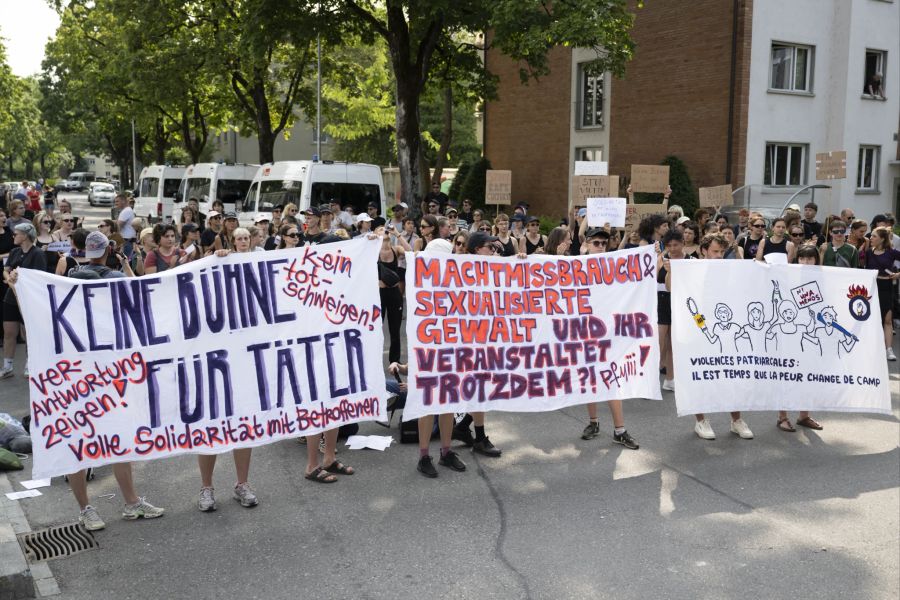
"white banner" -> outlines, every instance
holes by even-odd
[[[638,397],[661,400],[658,372],[659,357],[656,319],[656,256],[650,246],[612,253],[577,257],[532,255],[525,259],[407,252],[407,337],[409,344],[409,391],[402,419],[407,420],[430,414],[494,410],[534,412],[597,401]]]
[[[35,478],[50,477],[113,462],[154,459],[189,452],[212,454],[315,433],[362,420],[384,419],[386,397],[382,358],[383,337],[375,258],[380,240],[358,240],[273,252],[232,254],[223,258],[213,256],[161,274],[127,279],[78,280],[22,269],[16,289],[27,330]]]
[[[889,381],[874,270],[851,269],[797,265],[769,265],[755,261],[713,260],[672,261],[672,329],[678,415],[746,410],[796,410],[858,412],[891,414]]]

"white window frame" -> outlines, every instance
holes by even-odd
[[[577,86],[576,119],[577,129],[603,129],[606,115],[605,106],[605,72],[598,75],[588,75],[585,71],[585,67],[588,63],[578,63],[577,70],[578,82]],[[584,97],[586,85],[586,77],[595,80],[595,91],[599,83],[599,99],[600,121],[585,122],[584,115],[584,111],[585,101]],[[592,109],[591,114],[596,116],[598,100],[596,94],[592,101]]]
[[[858,193],[875,193],[879,192],[879,168],[881,156],[881,146],[875,145],[860,145],[857,164],[857,172],[856,189]],[[868,181],[864,180],[864,174],[865,172],[864,165],[871,158],[871,166],[870,175]]]
[[[887,70],[886,72],[887,51],[873,48],[866,48],[864,57],[863,72],[864,81],[863,82],[863,98],[868,99],[884,99],[878,96],[870,95],[868,92],[868,78],[866,64],[869,53],[874,53],[879,55],[879,62],[875,72],[879,72],[882,73],[882,89],[884,90],[886,86]]]
[[[769,77],[768,88],[770,92],[781,93],[787,93],[813,95],[813,80],[815,57],[815,46],[788,42],[777,41],[773,40],[770,45],[769,60]],[[789,87],[784,88],[774,87],[774,81],[775,67],[773,58],[776,47],[783,48],[789,48],[791,51],[790,64],[790,77]],[[796,74],[795,70],[797,51],[799,49],[806,50],[807,56],[806,63],[805,82],[805,88],[800,88],[796,87]]]
[[[576,147],[575,152],[575,161],[602,161],[602,157],[604,153],[604,148],[601,146],[587,146],[583,147]],[[592,154],[591,156],[585,157],[583,155],[584,151]],[[599,153],[598,157],[593,156],[593,153]]]
[[[777,188],[792,187],[799,187],[807,185],[809,156],[809,145],[804,143],[767,141],[765,145],[765,154],[763,166],[764,184],[767,187]],[[777,147],[788,147],[788,162],[785,171],[788,179],[783,183],[776,182],[777,164]],[[801,156],[801,164],[800,181],[796,184],[790,183],[791,163],[791,150],[795,148],[800,148],[802,153]],[[770,171],[772,179],[771,181],[765,181],[765,166],[769,159],[769,152],[776,151],[773,155],[773,159]]]

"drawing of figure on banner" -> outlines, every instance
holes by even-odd
[[[777,310],[773,303],[773,308],[772,317],[767,321],[765,317],[765,308],[762,302],[752,301],[747,305],[747,315],[748,319],[747,324],[743,326],[741,338],[747,341],[740,345],[745,346],[749,346],[748,351],[753,352],[763,352],[766,348],[766,338],[769,328],[775,320],[777,316]]]
[[[688,298],[688,308],[698,326],[711,344],[717,348],[719,352],[723,352],[723,346],[726,351],[735,353],[739,352],[737,345],[737,340],[742,334],[741,326],[733,322],[733,313],[730,307],[723,303],[718,303],[715,307],[714,314],[717,320],[711,331],[706,324],[704,315],[700,314],[696,302],[693,298]]]
[[[812,334],[819,351],[820,357],[825,352],[829,352],[833,350],[836,356],[840,357],[851,352],[858,341],[858,337],[848,331],[836,322],[837,314],[833,306],[826,306],[816,316],[812,309],[809,310],[810,316],[813,320],[819,322],[821,326],[816,326]]]

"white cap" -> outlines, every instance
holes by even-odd
[[[206,215],[206,218],[211,218],[216,216],[220,216],[222,214],[219,212],[214,210],[210,210]]]
[[[425,250],[426,252],[443,253],[452,254],[453,248],[449,241],[441,238],[438,238],[431,241],[426,245]]]
[[[361,213],[355,217],[355,219],[357,223],[364,222],[370,222],[374,220],[366,213]]]
[[[791,203],[787,208],[787,209],[799,212],[801,211],[799,204],[795,203]]]
[[[686,216],[682,216],[676,220],[676,225],[680,225],[686,222],[690,221],[690,218]]]
[[[258,223],[262,221],[271,221],[271,214],[267,213],[260,213],[255,216],[254,223]]]

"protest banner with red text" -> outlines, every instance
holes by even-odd
[[[891,413],[889,380],[874,270],[798,265],[770,265],[756,261],[714,260],[672,260],[671,265],[671,307],[676,406],[678,415],[737,411],[780,410]]]
[[[50,477],[108,463],[166,457],[187,452],[212,454],[320,432],[353,422],[385,418],[385,382],[382,363],[383,338],[375,256],[380,240],[359,240],[280,251],[212,256],[170,271],[138,278],[78,280],[21,268],[16,289],[28,332],[28,358],[35,478]]]
[[[596,401],[637,397],[660,399],[656,313],[656,255],[650,246],[611,253],[575,257],[531,255],[526,259],[423,253],[407,255],[407,338],[409,342],[409,389],[402,419],[408,420],[429,414],[495,410],[533,412]]]

